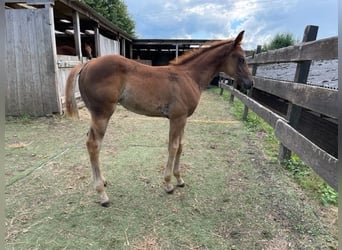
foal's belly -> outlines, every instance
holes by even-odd
[[[148,116],[161,117],[169,117],[170,109],[170,104],[161,100],[157,100],[146,98],[140,98],[124,97],[119,100],[120,104],[127,109],[135,113]]]

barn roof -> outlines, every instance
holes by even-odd
[[[5,0],[5,4],[7,8],[39,8],[44,7],[45,4],[52,4],[54,9],[55,29],[59,32],[66,32],[68,29],[70,33],[70,22],[72,30],[72,22],[73,12],[76,11],[79,13],[81,30],[83,31],[88,30],[94,30],[94,27],[99,27],[105,33],[107,32],[109,36],[113,36],[114,33],[118,37],[123,38],[129,41],[133,41],[133,37],[126,32],[115,25],[107,19],[83,2],[74,0],[18,0]]]
[[[112,33],[116,33],[117,36],[124,38],[127,40],[132,41],[133,37],[123,30],[98,13],[88,5],[80,1],[60,0],[56,0],[54,10],[55,8],[55,18],[66,18],[64,17],[72,18],[72,11],[75,10],[79,12],[81,21],[81,28],[93,30],[94,24],[96,23],[102,28]]]

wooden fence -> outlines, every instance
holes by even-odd
[[[271,51],[260,53],[261,46],[258,46],[256,53],[252,56],[247,58],[248,63],[252,68],[255,83],[254,87],[245,94],[238,90],[236,84],[230,84],[226,81],[219,81],[220,89],[228,89],[231,93],[231,101],[236,97],[245,103],[244,120],[247,116],[249,108],[274,128],[275,135],[280,142],[279,157],[280,162],[290,158],[291,151],[297,155],[331,186],[336,190],[338,185],[338,117],[338,91],[334,89],[323,88],[306,84],[312,60],[329,60],[336,59],[338,55],[338,42],[337,37],[319,40],[315,40],[318,30],[318,26],[307,26],[304,33],[303,42],[297,45]],[[256,76],[257,66],[274,63],[287,63],[294,62],[297,66],[293,82],[278,80]]]

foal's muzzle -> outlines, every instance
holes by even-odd
[[[250,80],[243,82],[244,87],[243,85],[243,87],[248,90],[249,89],[251,89],[254,85],[254,81],[253,80]]]
[[[238,83],[242,88],[247,90],[251,89],[254,85],[254,81],[250,79],[242,79],[238,81]]]

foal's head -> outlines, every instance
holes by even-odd
[[[227,57],[224,62],[222,66],[222,70],[227,74],[235,79],[239,85],[246,89],[250,89],[253,85],[253,78],[246,62],[245,55],[244,51],[243,50],[240,45],[241,42],[243,37],[244,31],[241,31],[234,41],[232,41],[231,48],[231,49],[228,53]]]

